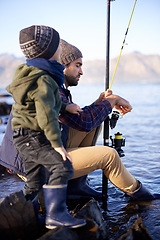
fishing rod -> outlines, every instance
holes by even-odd
[[[125,35],[122,45],[121,49],[117,62],[113,76],[111,82],[109,89],[111,90],[111,89],[113,82],[117,69],[120,59],[124,46],[126,38],[126,37],[128,33],[129,28],[133,14],[136,4],[137,0],[135,0],[135,1],[132,12],[130,18],[129,22]]]
[[[117,68],[121,55],[125,42],[125,41],[128,31],[130,24],[137,0],[135,0],[134,6],[132,12],[127,29],[124,40],[122,45],[121,50],[117,63],[111,83],[109,88],[109,58],[110,40],[110,2],[115,0],[107,0],[107,36],[106,55],[106,91],[108,88],[111,89],[114,78]],[[104,131],[103,135],[104,141],[104,146],[109,146],[109,123],[112,130],[114,127],[119,117],[120,116],[115,113],[114,118],[116,119],[112,119],[112,122],[108,117],[104,122]],[[121,150],[120,152],[121,156],[123,153],[119,145],[124,146],[125,143],[123,139],[122,138],[122,134],[118,133],[115,136],[115,140],[111,138],[113,147],[114,147]],[[102,189],[103,203],[105,203],[107,199],[108,185],[108,180],[104,174],[103,173],[102,182]]]

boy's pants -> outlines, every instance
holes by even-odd
[[[93,139],[95,129],[88,133],[78,131],[74,129],[70,128],[69,131],[69,136],[68,140],[67,145],[68,146],[67,151],[71,156],[73,161],[74,177],[75,178],[88,174],[98,169],[102,169],[106,177],[117,187],[124,192],[128,193],[132,193],[136,189],[138,185],[138,181],[130,174],[123,164],[116,150],[110,147],[104,146],[89,146]]]
[[[24,194],[27,200],[32,200],[37,194],[42,187],[46,183],[46,179],[44,167],[47,169],[50,175],[48,182],[49,185],[56,185],[67,184],[69,178],[73,177],[73,169],[72,165],[68,160],[64,161],[59,153],[54,150],[50,143],[46,138],[45,135],[40,132],[37,132],[33,130],[25,128],[20,128],[13,131],[13,141],[16,148],[20,153],[23,159],[25,167],[25,171],[27,180],[26,184],[24,188]]]

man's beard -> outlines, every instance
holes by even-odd
[[[78,84],[78,80],[76,79],[77,78],[70,75],[65,75],[65,80],[68,86],[77,86]]]

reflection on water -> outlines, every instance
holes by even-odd
[[[119,120],[115,129],[110,130],[110,135],[114,135],[117,131],[121,132],[126,139],[126,146],[124,147],[125,157],[122,158],[123,163],[132,174],[137,178],[153,193],[160,193],[160,137],[160,121],[159,106],[156,104],[160,102],[160,84],[114,84],[117,86],[113,86],[113,92],[129,100],[133,107],[133,111]],[[146,226],[153,240],[157,240],[160,239],[160,200],[155,200],[151,202],[135,202],[129,201],[129,198],[123,193],[109,182],[108,187],[108,197],[106,209],[102,209],[106,224],[109,237],[109,239],[116,239],[128,229],[128,228],[138,217],[142,217],[145,228]],[[99,93],[103,91],[103,85],[87,86],[83,85],[73,89],[73,100],[81,106],[92,103],[99,95]],[[6,174],[0,178],[0,199],[13,192],[23,189],[24,183],[16,176]],[[101,186],[102,174],[101,170],[98,170],[89,175],[90,185],[98,190],[102,190]],[[103,133],[99,136],[98,144],[103,144]],[[79,92],[82,92],[82,97],[78,100]],[[100,201],[100,205],[102,208],[102,203]]]
[[[24,184],[18,176],[9,174],[10,173],[5,172],[5,173],[0,175],[0,197],[1,199],[11,193],[16,192],[22,190],[23,190]]]

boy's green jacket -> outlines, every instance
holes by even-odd
[[[12,83],[6,88],[8,92],[12,94],[15,102],[12,107],[13,118],[12,121],[12,129],[21,128],[29,128],[34,130],[43,132],[51,143],[52,147],[58,147],[62,146],[61,134],[59,126],[58,119],[59,112],[62,106],[61,98],[59,92],[59,88],[57,84],[51,76],[45,71],[35,67],[28,67],[27,64],[21,64],[17,69],[14,75]],[[63,110],[65,111],[65,106],[63,106]]]

